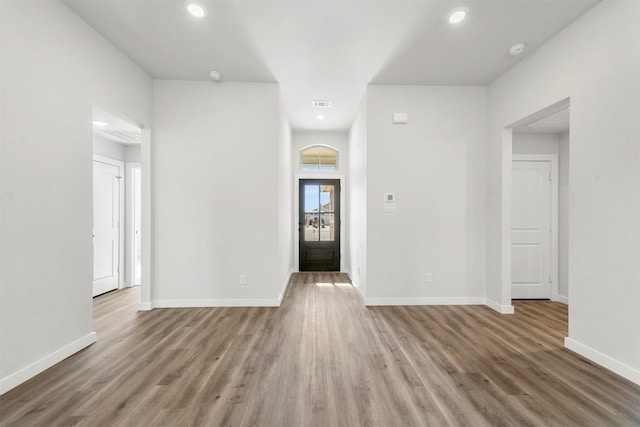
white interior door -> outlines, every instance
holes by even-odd
[[[551,161],[524,161],[514,160],[512,174],[511,260],[512,298],[521,299],[550,299],[552,295],[551,230],[552,221],[551,186]]]
[[[120,182],[120,170],[118,166],[93,160],[93,242],[94,261],[93,266],[94,275],[93,280],[93,296],[101,294],[118,288],[119,280],[120,256],[119,252],[120,244]]]

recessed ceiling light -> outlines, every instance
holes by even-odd
[[[453,24],[457,24],[463,21],[466,17],[469,10],[465,7],[460,7],[455,9],[454,9],[449,13],[448,18],[449,23]]]
[[[106,122],[98,120],[93,120],[92,122],[94,126],[99,127],[104,127],[108,124]]]
[[[188,0],[185,2],[185,6],[188,12],[193,16],[199,18],[206,16],[207,12],[206,8],[200,3],[194,0]]]
[[[321,114],[317,114],[319,115],[316,115],[316,119],[320,120],[324,120],[325,119],[325,115]]]
[[[509,47],[508,51],[511,56],[515,56],[519,55],[523,53],[525,49],[525,43],[517,43]]]

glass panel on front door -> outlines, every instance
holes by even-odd
[[[305,184],[304,192],[305,196],[304,215],[304,240],[309,242],[314,241],[334,241],[335,237],[335,217],[334,206],[335,190],[334,185]]]

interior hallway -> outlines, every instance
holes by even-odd
[[[0,426],[59,426],[63,425],[108,426],[219,426],[488,426],[505,425],[566,426],[619,426],[640,425],[640,387],[563,348],[563,339],[567,334],[567,306],[551,302],[515,303],[516,315],[501,315],[484,306],[445,306],[365,307],[344,273],[302,273],[294,275],[281,307],[160,309],[137,313],[138,287],[113,292],[94,299],[94,329],[98,335],[98,342],[0,397]]]

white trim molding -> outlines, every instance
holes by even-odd
[[[175,300],[163,299],[154,301],[153,308],[178,308],[229,307],[280,307],[280,302],[279,298],[226,298],[224,299],[179,299]]]
[[[640,385],[640,370],[630,366],[585,345],[569,337],[565,337],[564,344],[566,348],[615,373],[639,385]]]
[[[557,300],[555,301],[562,303],[566,305],[569,305],[569,297],[567,296],[562,295],[558,294],[557,296]]]
[[[349,274],[352,286],[355,288],[358,293],[360,297],[362,302],[366,305],[366,296],[361,287],[352,279],[351,280],[351,275]]]
[[[154,187],[153,179],[153,169],[152,154],[153,148],[151,142],[151,128],[143,126],[141,136],[141,200],[142,204],[141,209],[141,244],[142,274],[140,288],[140,300],[139,311],[143,308],[153,309],[153,294],[155,267],[155,251],[154,246],[155,242],[153,233],[154,227],[155,214],[152,208],[153,204],[152,196]]]
[[[123,268],[125,272],[125,276],[124,280],[125,286],[129,287],[141,284],[135,282],[135,237],[136,197],[134,173],[134,169],[139,169],[141,178],[141,162],[125,162],[125,208],[124,225],[125,243],[126,247],[125,252],[125,264]],[[141,193],[139,196],[141,201]]]
[[[59,349],[37,361],[0,380],[0,396],[60,362],[70,356],[96,342],[96,332],[91,333]]]
[[[291,269],[288,274],[282,287],[281,290],[280,294],[278,298],[278,306],[280,306],[283,300],[291,280],[292,275],[294,271]]]
[[[279,307],[283,300],[289,285],[294,270],[290,270],[283,284],[280,292],[277,298],[231,298],[209,299],[163,299],[150,302],[140,303],[138,306],[138,311],[148,311],[157,308],[199,308],[208,307],[212,308],[219,307]]]
[[[485,305],[485,298],[481,297],[426,297],[392,298],[365,298],[365,306],[385,306],[424,305]]]
[[[138,305],[138,311],[151,311],[154,307],[154,306],[152,302],[140,302]]]
[[[501,314],[514,314],[515,310],[513,305],[503,305],[496,302],[490,299],[486,299],[486,301],[485,305]]]

